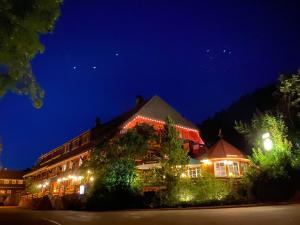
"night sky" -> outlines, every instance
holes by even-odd
[[[28,97],[9,94],[0,100],[0,136],[2,136],[4,148],[2,159],[4,167],[22,169],[32,166],[40,154],[58,146],[71,138],[92,127],[97,116],[104,122],[134,106],[136,94],[142,94],[146,99],[156,94],[160,96],[187,118],[194,122],[199,122],[228,106],[243,95],[275,81],[280,73],[295,72],[300,66],[300,1],[256,1],[252,0],[224,1],[164,1],[94,0],[65,0],[59,20],[53,33],[42,37],[42,41],[46,48],[44,54],[38,55],[33,61],[33,70],[46,94],[43,108],[38,110],[32,107]]]

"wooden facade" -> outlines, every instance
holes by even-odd
[[[166,117],[170,117],[174,122],[175,126],[184,142],[184,148],[193,155],[198,155],[203,152],[204,143],[196,126],[184,118],[179,113],[157,96],[155,96],[147,101],[140,102],[131,110],[103,124],[97,119],[96,126],[60,146],[55,149],[44,154],[39,158],[36,166],[29,172],[24,177],[26,181],[28,195],[23,196],[29,198],[39,197],[48,194],[60,196],[71,194],[84,192],[83,188],[81,184],[85,182],[85,187],[92,183],[94,178],[90,171],[86,171],[85,175],[80,175],[79,170],[83,162],[89,159],[90,153],[98,144],[102,139],[109,139],[121,134],[134,127],[138,124],[145,123],[151,125],[157,130],[163,129]],[[224,158],[203,158],[195,159],[195,163],[189,164],[187,172],[182,175],[187,176],[192,178],[199,177],[204,170],[215,173],[212,167],[204,161],[209,159],[213,166],[216,160],[230,160],[227,156]],[[159,154],[157,155],[155,151],[149,151],[147,156],[142,160],[137,160],[137,169],[146,173],[159,166]],[[30,194],[29,187],[34,186],[38,189],[35,194]],[[239,164],[247,160],[244,156],[237,158]],[[202,153],[202,157],[211,155]]]
[[[15,171],[3,169],[1,170],[0,171],[0,205],[17,205],[20,199],[21,195],[24,191],[25,187],[23,178],[24,172],[20,171]]]

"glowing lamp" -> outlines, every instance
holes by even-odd
[[[270,137],[270,133],[266,132],[268,133],[264,133],[262,136],[264,149],[267,151],[271,151],[273,147],[273,142]]]
[[[84,185],[80,185],[79,194],[82,195],[85,193],[85,186]]]
[[[207,159],[203,159],[205,160],[201,160],[202,163],[207,164],[211,164],[211,161]]]

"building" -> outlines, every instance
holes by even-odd
[[[48,194],[61,196],[76,193],[85,192],[81,184],[83,179],[88,182],[94,179],[89,170],[85,176],[80,175],[79,169],[84,161],[89,159],[90,153],[101,140],[108,139],[121,134],[134,127],[138,124],[145,123],[152,126],[157,130],[163,129],[166,118],[170,117],[173,121],[177,129],[184,144],[184,148],[193,156],[205,155],[207,158],[192,159],[187,172],[184,176],[188,176],[194,178],[200,176],[202,171],[206,168],[209,159],[213,166],[216,162],[216,170],[207,169],[213,173],[222,175],[222,171],[215,172],[223,169],[221,161],[228,160],[235,157],[234,155],[238,156],[238,162],[247,161],[240,151],[230,146],[227,142],[225,149],[219,147],[225,143],[225,140],[218,143],[209,152],[205,152],[204,143],[200,136],[198,128],[192,123],[186,119],[173,108],[159,97],[155,96],[145,102],[141,97],[137,97],[135,107],[129,111],[105,123],[101,124],[99,118],[96,122],[96,126],[88,130],[51,151],[41,155],[35,167],[29,172],[25,174],[26,185],[35,185],[38,189],[38,193],[32,197],[39,197]],[[158,166],[160,154],[157,148],[149,149],[146,156],[141,160],[137,160],[137,169],[142,170],[146,172]],[[218,156],[217,152],[228,151],[225,155]],[[241,171],[242,165],[240,162],[238,171]],[[231,168],[229,173],[236,174]],[[235,162],[231,165],[235,168]],[[230,164],[225,164],[228,168]],[[239,175],[243,174],[238,172]]]
[[[23,178],[24,172],[20,171],[16,171],[4,169],[0,170],[0,205],[17,205],[21,196],[22,192],[24,191],[24,182]]]
[[[163,128],[166,118],[169,117],[174,121],[175,126],[184,142],[185,147],[194,151],[199,151],[204,144],[202,139],[196,126],[181,115],[158,96],[155,96],[145,102],[141,97],[137,97],[135,107],[131,110],[105,123],[101,124],[100,120],[97,120],[94,128],[86,131],[78,136],[56,148],[42,155],[38,160],[36,165],[30,172],[26,173],[24,177],[28,186],[33,185],[37,186],[39,190],[35,197],[51,193],[53,195],[65,195],[80,192],[80,184],[82,179],[88,179],[93,180],[92,175],[87,174],[87,178],[79,175],[79,169],[83,162],[89,159],[90,152],[97,144],[98,140],[108,139],[125,132],[129,129],[141,123],[146,123],[153,126],[157,130]],[[147,157],[147,161],[139,162],[141,169],[147,169],[157,162],[157,151],[150,151]]]
[[[250,161],[242,152],[242,151],[237,148],[226,141],[221,137],[218,142],[214,145],[207,151],[198,158],[202,163],[201,167],[203,171],[206,171],[211,174],[218,178],[234,178],[232,177],[238,178],[243,176],[249,165]]]

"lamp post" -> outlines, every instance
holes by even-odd
[[[273,147],[273,140],[272,142],[270,134],[271,133],[267,132],[263,134],[262,137],[264,149],[267,151],[271,151]]]

